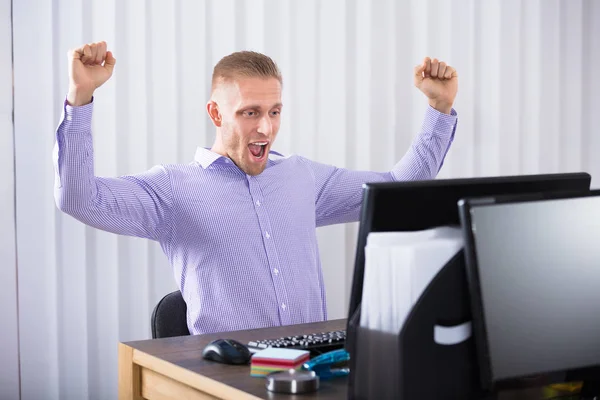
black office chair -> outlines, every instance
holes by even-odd
[[[190,335],[187,325],[186,313],[187,307],[180,291],[178,290],[166,295],[158,302],[153,311],[151,318],[152,339]]]

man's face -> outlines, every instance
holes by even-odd
[[[243,171],[249,175],[258,175],[264,170],[267,164],[269,151],[276,137],[280,126],[281,98],[281,83],[275,78],[247,78],[239,78],[232,82],[221,83],[214,93],[213,98],[220,115],[220,125],[217,131],[217,144],[213,150],[228,157]]]

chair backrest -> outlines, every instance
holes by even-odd
[[[190,334],[187,325],[187,316],[186,318],[187,307],[179,289],[164,296],[157,304],[154,309],[151,318],[152,339],[188,335]]]

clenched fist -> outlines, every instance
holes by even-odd
[[[106,42],[98,42],[96,43],[86,44],[79,48],[69,51],[68,55],[69,59],[69,80],[70,78],[69,92],[67,98],[68,103],[73,106],[79,106],[91,102],[94,91],[108,80],[112,75],[116,61],[111,52],[107,50]]]
[[[455,69],[444,62],[440,62],[435,58],[432,60],[427,56],[422,63],[414,68],[414,85],[428,97],[430,105],[437,110],[444,113],[449,114],[458,90],[458,75]]]

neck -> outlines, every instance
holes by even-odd
[[[215,140],[211,148],[212,153],[213,152],[221,155],[227,157],[227,155],[221,139],[221,136],[217,130],[217,132],[215,138]]]

